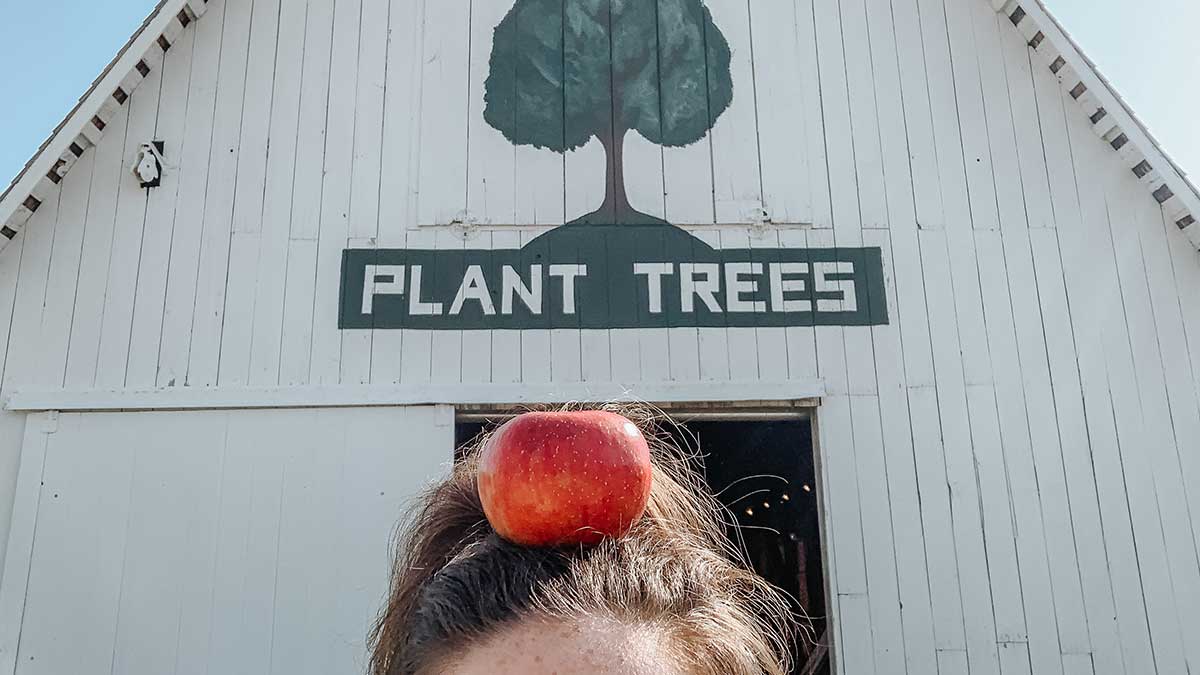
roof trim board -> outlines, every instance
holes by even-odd
[[[988,0],[996,11],[1007,16],[1092,123],[1095,134],[1108,143],[1162,207],[1166,218],[1177,225],[1195,246],[1200,249],[1200,193],[1073,40],[1039,0]],[[100,139],[113,114],[153,69],[160,66],[165,52],[185,28],[205,14],[208,0],[162,0],[143,24],[0,197],[0,250],[10,241],[46,200],[52,197],[71,166]]]
[[[1008,18],[1026,38],[1031,49],[1052,72],[1083,114],[1089,118],[1096,135],[1106,142],[1161,206],[1166,218],[1182,230],[1196,247],[1200,249],[1200,192],[1188,179],[1184,171],[1174,162],[1118,93],[1047,9],[1042,0],[990,0],[995,10]]]
[[[117,111],[152,70],[161,66],[165,52],[185,28],[205,14],[208,0],[162,0],[62,122],[0,197],[0,248],[4,248],[43,203],[54,196],[63,178],[78,159],[102,137],[104,129]]]

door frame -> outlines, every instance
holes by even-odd
[[[671,417],[683,421],[773,421],[807,419],[810,423],[810,429],[814,467],[814,476],[819,497],[817,501],[819,530],[820,534],[822,575],[826,601],[826,635],[830,673],[837,673],[838,605],[833,586],[832,548],[833,544],[828,516],[830,508],[824,469],[824,454],[819,427],[821,397],[793,399],[772,399],[765,397],[746,401],[713,400],[687,401],[649,401]],[[455,406],[455,423],[465,422],[494,421],[512,417],[528,405],[467,404]],[[544,405],[554,405],[564,401],[545,401]],[[704,387],[709,392],[719,384]]]

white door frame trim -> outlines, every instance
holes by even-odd
[[[0,579],[0,674],[16,673],[18,650],[31,568],[37,517],[40,505],[41,485],[49,437],[57,428],[57,413],[50,412],[30,417],[26,424],[19,468],[6,556],[3,560],[3,575]]]
[[[103,390],[20,390],[10,395],[4,407],[12,412],[182,410],[439,405],[476,406],[514,406],[555,403],[613,401],[639,401],[676,404],[720,402],[741,403],[791,401],[815,406],[826,391],[822,380],[796,380],[791,381],[612,383],[585,382],[546,384],[517,383],[507,384],[446,384],[348,385],[244,388],[240,387]]]

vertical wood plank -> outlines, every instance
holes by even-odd
[[[278,44],[274,61],[274,73],[263,206],[261,222],[250,220],[243,222],[245,234],[238,242],[258,240],[257,271],[253,291],[252,320],[246,382],[252,385],[273,385],[279,382],[284,299],[288,269],[288,241],[293,209],[293,198],[298,158],[297,148],[302,89],[302,65],[306,60],[306,8],[291,2],[280,2]]]
[[[299,33],[290,26],[281,24],[281,19],[292,21],[278,0],[255,0],[252,10],[240,133],[237,142],[236,186],[231,209],[231,223],[228,247],[228,274],[222,294],[220,348],[215,381],[222,385],[244,385],[248,384],[256,307],[256,290],[263,249],[263,219],[266,214],[267,175],[271,152],[278,149],[270,145],[275,118],[274,103],[277,53],[286,56],[296,47],[293,43]]]
[[[715,216],[717,223],[744,223],[763,218],[762,176],[759,155],[759,128],[753,45],[751,41],[750,4],[743,0],[709,0],[706,4],[715,23],[728,41],[732,55],[730,73],[735,89],[734,98],[728,110],[718,119],[710,132],[712,143]]]
[[[492,54],[511,52],[521,39],[517,22],[501,23],[513,4],[473,1],[470,10],[470,49],[466,157],[467,161],[466,208],[467,219],[480,224],[517,224],[517,186],[518,180],[516,148],[501,132],[489,125],[484,116],[487,93],[485,85],[490,75]],[[561,164],[558,172],[561,183]]]
[[[79,279],[74,300],[64,385],[73,388],[91,388],[95,384],[112,257],[119,194],[122,183],[134,180],[125,167],[126,130],[130,115],[130,104],[118,110],[106,127],[105,136],[95,150],[95,159],[83,241],[81,247],[81,257],[77,271]],[[0,340],[7,340],[7,332],[4,322],[0,319]],[[0,308],[11,307],[0,298]],[[0,316],[6,313],[7,309],[0,309]],[[119,251],[118,256],[126,255],[126,251]],[[9,263],[13,268],[16,274],[16,264]],[[0,279],[0,287],[6,282]]]
[[[956,315],[956,288],[952,280],[951,256],[946,234],[933,231],[921,232],[921,254],[929,300],[930,333],[934,340],[933,346],[938,401],[945,452],[945,470],[950,492],[951,510],[967,643],[967,654],[973,671],[999,672],[995,625],[985,551],[973,450],[963,357],[965,351],[958,339],[960,320]]]
[[[1102,259],[1115,270],[1119,291],[1110,321],[1121,321],[1125,331],[1117,330],[1122,370],[1130,368],[1142,416],[1142,430],[1136,437],[1141,449],[1139,458],[1149,458],[1154,492],[1158,507],[1180,633],[1187,636],[1190,626],[1200,626],[1200,563],[1178,448],[1175,443],[1174,426],[1164,376],[1164,365],[1142,249],[1137,232],[1137,215],[1132,205],[1138,202],[1130,193],[1131,174],[1117,163],[1094,160],[1090,167],[1107,203],[1108,226],[1112,249]],[[1094,137],[1084,137],[1072,128],[1072,139],[1078,161],[1092,151],[1107,152],[1105,145]],[[1187,663],[1200,663],[1200,644],[1184,638],[1182,646]],[[1125,447],[1133,449],[1131,437]],[[1085,150],[1077,146],[1091,145]]]
[[[1056,652],[1085,653],[1093,648],[1082,585],[1081,564],[1078,555],[1048,374],[1044,333],[1037,307],[1036,283],[1029,263],[1027,233],[1030,215],[1025,201],[1016,127],[1010,107],[1006,68],[999,40],[999,29],[1005,29],[1003,18],[981,6],[973,7],[974,49],[979,52],[979,71],[990,139],[1001,237],[978,231],[976,240],[991,352],[995,362],[995,378],[1001,425],[1014,482],[1013,504],[1018,520],[1018,531],[1044,531],[1044,545],[1035,537],[1018,538],[1029,623],[1029,649],[1034,669],[1047,670],[1046,663],[1061,661]],[[1059,641],[1049,640],[1049,625],[1038,625],[1054,614]],[[1112,635],[1100,649],[1111,649],[1116,635]],[[1045,184],[1035,173],[1029,182]],[[1103,614],[1093,618],[1103,623]],[[1049,574],[1042,572],[1043,560]]]
[[[697,329],[700,379],[704,381],[729,381],[733,375],[729,354],[729,338],[728,329],[724,327],[702,327]],[[721,232],[715,229],[696,230],[693,234],[713,248],[718,249],[722,248]]]
[[[997,190],[994,178],[993,161],[1000,160],[1006,162],[995,169],[1006,170],[1011,148],[1001,148],[1001,144],[990,136],[988,113],[985,109],[981,82],[979,45],[973,29],[973,12],[984,9],[981,3],[944,2],[946,31],[935,30],[927,32],[939,46],[945,36],[948,40],[951,80],[944,82],[930,82],[934,90],[940,92],[937,100],[946,100],[948,113],[952,95],[956,110],[955,129],[958,133],[958,147],[947,150],[961,153],[969,194],[971,224],[976,229],[991,230],[998,229]],[[990,115],[1000,114],[997,110]]]
[[[41,495],[41,485],[48,443],[47,423],[51,423],[51,412],[32,416],[26,424],[20,468],[16,483],[12,516],[0,584],[0,668],[7,672],[14,672],[18,661],[18,650],[26,605],[27,593],[35,544],[36,527]]]
[[[226,13],[221,47],[217,97],[209,155],[208,178],[203,199],[203,224],[193,296],[193,310],[184,312],[187,321],[182,328],[187,334],[178,334],[179,343],[191,346],[186,361],[186,382],[193,386],[215,386],[218,380],[226,291],[229,279],[232,235],[237,194],[253,187],[240,188],[242,124],[246,120],[245,103],[252,22],[253,2],[237,2],[230,5]],[[172,376],[160,371],[160,380]],[[164,349],[172,346],[164,341]]]
[[[143,190],[131,174],[123,174],[117,189],[115,223],[111,246],[112,255],[109,261],[96,364],[95,383],[98,387],[120,387],[125,381],[138,278],[143,231],[147,218],[148,191]],[[133,159],[128,151],[129,144],[153,137],[160,104],[160,87],[164,68],[152,71],[127,101],[129,112],[122,155],[123,164]]]
[[[326,148],[322,186],[321,218],[317,251],[314,304],[312,314],[312,352],[308,381],[315,384],[335,384],[341,381],[342,333],[338,327],[342,253],[348,244],[351,231],[351,195],[355,172],[360,169],[355,164],[356,110],[363,0],[339,0],[335,3],[327,114]]]
[[[191,500],[174,502],[174,495],[183,493],[203,479],[200,474],[193,476],[181,470],[186,456],[199,453],[201,462],[211,460],[206,454],[210,447],[220,447],[219,425],[212,425],[209,420],[221,417],[222,413],[201,413],[186,415],[167,413],[145,413],[125,417],[115,434],[127,437],[134,449],[131,470],[130,503],[125,524],[125,555],[111,651],[112,670],[119,672],[157,672],[174,669],[178,661],[183,624],[181,587],[188,582],[175,574],[190,560],[204,559],[188,548],[187,508],[196,506]],[[166,447],[154,447],[144,440],[151,438],[168,438],[178,434],[178,441]],[[44,533],[50,541],[61,541],[67,538],[63,529]],[[73,440],[63,439],[63,448],[80,447],[78,436]]]
[[[908,673],[904,630],[902,624],[896,548],[891,511],[892,505],[885,454],[879,398],[870,396],[855,396],[850,399],[856,474],[861,504],[863,541],[865,556],[867,586],[870,592],[869,604],[874,650],[873,673]]]
[[[1058,453],[1069,509],[1092,645],[1098,656],[1099,672],[1120,673],[1141,660],[1140,652],[1147,658],[1128,672],[1151,668],[1147,644],[1137,649],[1137,613],[1118,612],[1114,605],[1114,594],[1141,596],[1139,587],[1117,582],[1119,570],[1127,571],[1116,543],[1106,545],[1105,523],[1101,522],[1096,482],[1090,454],[1084,399],[1076,357],[1075,339],[1067,306],[1057,240],[1052,237],[1039,238],[1006,220],[1002,219],[1006,260],[1013,301],[1035,450],[1044,449],[1044,466],[1051,465]],[[1025,39],[1006,30],[1002,18],[999,25],[1020,168],[1020,187],[1029,228],[1054,227],[1058,211],[1070,212],[1071,200],[1063,193],[1052,203],[1049,164],[1064,161],[1043,147],[1043,128]],[[1053,496],[1052,482],[1056,468],[1038,470],[1047,484],[1046,495]],[[1055,413],[1057,429],[1047,429],[1047,416],[1032,411],[1052,409]],[[1061,517],[1060,507],[1043,511],[1051,518]],[[1120,637],[1119,622],[1127,623],[1124,639]],[[1132,608],[1137,600],[1130,600],[1124,606]],[[1038,309],[1028,315],[1021,308]],[[1056,132],[1048,128],[1045,132],[1053,138]],[[1144,609],[1141,622],[1144,635]]]
[[[28,639],[22,640],[23,663],[52,672],[86,672],[101,664],[110,665],[126,550],[125,525],[128,521],[133,445],[115,445],[105,452],[94,452],[94,446],[71,448],[57,441],[79,429],[79,415],[59,415],[58,430],[49,437],[38,520],[39,540],[34,548],[38,558],[27,596],[34,599],[25,615]],[[45,537],[45,531],[64,527],[76,534],[61,540]],[[128,439],[130,429],[124,428],[95,435]],[[61,640],[70,640],[71,649],[62,649]],[[85,567],[72,563],[79,560],[89,560]],[[72,607],[72,612],[62,613],[62,607]]]
[[[224,4],[218,4],[194,30],[183,32],[165,56],[162,66],[162,84],[158,117],[150,139],[137,139],[137,143],[162,139],[170,156],[178,158],[179,168],[164,175],[161,187],[149,190],[136,273],[136,286],[130,329],[126,343],[113,347],[125,350],[126,369],[122,383],[127,386],[151,386],[156,384],[172,252],[178,201],[195,172],[207,170],[208,134],[189,134],[187,115],[193,90],[198,98],[194,110],[207,110],[207,128],[211,124],[212,106]],[[181,263],[181,267],[193,268],[196,254],[193,250]],[[203,62],[193,69],[193,53],[199,43]],[[193,225],[182,240],[191,242],[199,225]],[[184,223],[191,223],[196,211],[185,213]],[[209,106],[205,109],[199,100],[207,98]],[[194,69],[196,85],[190,84]],[[186,278],[186,274],[180,275],[178,268],[176,278]]]
[[[278,576],[282,486],[285,458],[297,439],[287,412],[267,411],[255,414],[229,414],[220,478],[219,528],[214,546],[211,596],[212,614],[210,669],[235,669],[242,667],[265,673],[271,670],[275,606]],[[279,428],[280,434],[269,443],[262,443],[262,428]],[[308,430],[307,422],[301,421],[297,427]]]
[[[308,7],[300,92],[294,180],[291,197],[292,203],[282,301],[282,329],[279,350],[279,383],[284,384],[306,384],[311,377],[317,260],[323,211],[325,169],[330,143],[328,123],[331,85],[334,25],[336,14],[336,0],[313,0]]]
[[[41,326],[51,264],[54,239],[58,216],[59,200],[53,199],[42,205],[23,230],[24,242],[20,268],[17,277],[5,369],[0,389],[9,391],[15,386],[39,385],[38,379],[46,376],[39,371],[38,355],[41,337]]]
[[[519,331],[520,347],[520,382],[546,383],[552,381],[552,331],[543,327]],[[521,247],[527,244],[540,233],[532,230],[522,230],[520,234]],[[614,366],[614,377],[617,372]]]
[[[434,342],[433,331],[405,329],[402,338],[402,348],[400,356],[400,381],[407,383],[423,383],[432,381],[432,369]],[[433,228],[423,228],[409,231],[406,237],[406,247],[410,249],[435,249],[437,234]],[[436,270],[423,270],[424,285],[435,274]]]
[[[379,237],[384,120],[387,94],[388,42],[390,31],[391,3],[380,0],[364,0],[360,20],[358,51],[358,73],[354,109],[353,169],[351,179],[349,214],[349,246],[360,247],[375,245]],[[371,381],[374,332],[369,330],[341,331],[340,381],[344,384],[365,384]]]
[[[48,387],[60,387],[64,382],[69,350],[71,327],[79,278],[80,265],[87,224],[87,212],[96,153],[92,151],[81,157],[73,169],[80,171],[78,175],[73,171],[63,179],[59,200],[58,212],[42,310],[38,342],[33,358],[37,373],[30,383]]]
[[[727,327],[726,332],[728,353],[726,359],[729,365],[730,379],[737,381],[755,380],[760,377],[760,367],[756,329],[752,327]],[[722,228],[719,233],[721,249],[749,250],[751,243],[749,231],[742,228]],[[727,287],[726,283],[722,281],[722,288]],[[728,311],[728,301],[726,301],[726,311]]]
[[[1108,159],[1093,135],[1084,136],[1071,128],[1077,126],[1064,107],[1063,95],[1054,78],[1043,76],[1037,80],[1039,105],[1048,107],[1042,120],[1052,119],[1069,146],[1055,149],[1057,163],[1066,164],[1050,172],[1055,199],[1078,203],[1078,210],[1058,219],[1062,261],[1072,319],[1081,319],[1086,327],[1076,330],[1076,346],[1087,398],[1090,388],[1100,400],[1087,402],[1089,424],[1095,420],[1108,428],[1094,430],[1091,439],[1104,521],[1128,518],[1133,527],[1114,538],[1114,544],[1131,544],[1136,552],[1143,602],[1140,610],[1147,618],[1156,665],[1162,673],[1183,668],[1184,656],[1176,621],[1167,617],[1176,616],[1159,513],[1151,469],[1148,463],[1125,455],[1140,447],[1143,419],[1128,341],[1123,318],[1117,322],[1113,315],[1122,311],[1116,269],[1107,265],[1096,267],[1094,260],[1113,260],[1106,205],[1097,184],[1071,178],[1077,172],[1087,178],[1090,164]]]
[[[224,43],[224,25],[234,32],[249,22],[249,3],[221,3],[207,19],[182,35],[194,35],[194,45],[177,44],[171,49],[190,48],[193,67],[183,103],[187,106],[179,121],[178,138],[166,142],[177,154],[179,166],[173,194],[174,202],[156,213],[153,200],[165,186],[153,189],[146,231],[158,231],[163,253],[149,246],[143,252],[151,255],[149,275],[139,273],[140,311],[135,317],[134,340],[139,340],[137,353],[131,350],[130,375],[143,385],[186,386],[189,356],[193,341],[193,314],[196,307],[197,287],[206,235],[216,236],[204,226],[228,228],[228,213],[206,220],[206,197],[214,161],[226,170],[212,181],[214,200],[227,182],[230,193],[235,176],[229,160],[214,150],[217,101],[223,102],[222,121],[240,122],[243,64],[240,69],[228,63],[224,74],[238,80],[226,86],[222,81],[221,65],[225,47],[237,53],[237,45]],[[242,34],[240,52],[245,53],[246,36]],[[163,83],[170,87],[171,78]]]
[[[426,0],[423,19],[422,98],[420,123],[419,206],[418,221],[420,225],[447,224],[463,218],[466,212],[467,178],[468,91],[471,53],[471,0]],[[468,24],[461,25],[465,17]]]
[[[407,233],[417,222],[417,186],[420,151],[418,136],[420,129],[423,86],[421,78],[425,3],[414,6],[415,13],[392,11],[389,15],[384,113],[379,190],[379,214],[376,245],[382,248],[408,248]],[[397,382],[401,381],[403,345],[408,331],[374,330],[372,334],[371,381],[377,383]]]
[[[462,332],[461,345],[461,382],[482,383],[491,381],[493,353],[493,335],[496,331],[488,330],[470,330]],[[493,233],[488,231],[469,232],[464,244],[467,248],[493,250]],[[494,355],[500,358],[509,358],[511,353]]]
[[[917,449],[914,445],[912,427],[916,422],[910,413],[905,378],[901,330],[894,318],[892,325],[872,328],[873,346],[879,393],[878,401],[888,507],[894,539],[895,570],[903,633],[905,665],[908,672],[929,672],[936,669],[933,616],[926,561],[925,540],[939,535],[923,531],[915,459]],[[893,260],[888,230],[864,231],[864,244],[882,248],[884,261]],[[900,310],[896,301],[894,270],[885,262],[884,278],[891,315]],[[922,346],[914,344],[910,348],[917,349]]]
[[[456,383],[462,381],[463,356],[463,338],[465,330],[442,330],[432,332],[431,352],[429,357],[431,381],[439,383]],[[465,250],[466,242],[460,233],[444,228],[438,228],[434,236],[434,248],[440,251],[443,256],[452,251],[460,251]],[[450,275],[456,276],[455,265],[451,262],[445,270],[440,269],[428,270],[427,274],[431,272],[441,278],[446,278]],[[444,257],[440,260],[452,259]]]
[[[759,139],[758,150],[761,156],[762,200],[766,214],[774,223],[813,223],[813,189],[810,175],[811,165],[817,158],[810,156],[807,133],[814,116],[819,114],[817,100],[808,98],[808,91],[818,75],[801,53],[811,49],[809,43],[803,42],[799,30],[801,6],[793,0],[766,0],[748,4],[754,68],[753,77]]]
[[[491,374],[490,381],[497,383],[512,383],[521,382],[523,349],[522,350],[523,331],[513,330],[497,330],[492,332],[491,355]],[[516,249],[520,247],[522,240],[520,233],[514,230],[503,230],[492,233],[491,247],[495,251]]]

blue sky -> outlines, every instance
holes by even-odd
[[[0,89],[8,99],[0,132],[0,188],[7,185],[154,6],[155,0],[0,0]],[[1194,29],[1200,25],[1200,3],[1195,0],[1140,0],[1133,9],[1128,0],[1045,0],[1050,7],[1172,155],[1190,173],[1200,176],[1200,88],[1197,84],[1200,67],[1200,51],[1195,49]]]

